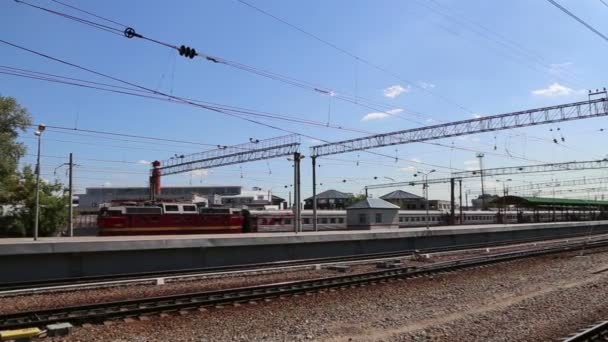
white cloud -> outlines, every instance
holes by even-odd
[[[533,90],[531,94],[538,96],[553,97],[562,96],[566,96],[574,94],[581,94],[585,92],[584,90],[578,90],[578,91],[568,87],[555,82],[547,87],[548,88]]]
[[[112,183],[108,181],[104,182],[103,185],[104,187],[108,187],[112,186]]]
[[[569,70],[573,64],[572,62],[565,62],[563,63],[553,63],[549,65],[549,73],[553,74],[554,75],[560,76],[569,71]]]
[[[478,160],[465,160],[464,162],[465,170],[469,171],[478,170],[479,168],[479,164]]]
[[[149,165],[152,163],[149,161],[145,160],[141,159],[143,160],[138,160],[137,163],[140,164],[145,165]]]
[[[402,93],[406,93],[410,91],[410,86],[408,86],[404,87],[398,84],[397,84],[384,89],[384,96],[387,97],[391,98],[395,98],[402,94]]]
[[[209,175],[210,171],[210,170],[205,169],[202,169],[198,170],[190,171],[190,174],[193,176],[198,176],[205,177]]]
[[[412,172],[413,173],[417,171],[418,170],[414,167],[412,166],[409,166],[405,167],[399,168],[400,171],[408,172]]]
[[[385,112],[375,112],[369,113],[362,117],[361,121],[366,121],[379,119],[383,119],[392,115],[395,115],[399,113],[403,112],[403,109],[392,109]]]
[[[410,161],[412,162],[419,163],[423,162],[418,158],[411,158]]]
[[[474,113],[476,114],[472,114],[472,117],[476,119],[483,117],[482,115],[478,114]]]
[[[422,82],[418,82],[418,84],[421,88],[426,89],[431,89],[436,87],[436,85],[431,83],[420,81]]]

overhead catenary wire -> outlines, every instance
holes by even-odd
[[[186,54],[189,58],[199,57],[215,63],[221,63],[263,76],[278,80],[323,94],[336,97],[342,100],[364,107],[384,113],[391,116],[398,117],[425,126],[425,124],[420,122],[403,117],[390,110],[380,109],[375,108],[369,105],[371,101],[361,98],[346,95],[342,95],[333,90],[330,90],[326,87],[317,86],[311,83],[275,73],[270,71],[252,67],[241,63],[199,53],[194,49],[184,46],[178,47],[174,45],[145,37],[137,32],[132,28],[119,24],[122,28],[116,30],[124,29],[124,35],[129,38],[141,38],[177,50],[182,54]],[[18,0],[18,2],[54,14],[63,16],[61,12],[51,10],[38,6],[30,4],[22,0]],[[92,13],[80,9],[73,6],[67,6],[81,12],[93,15]],[[107,21],[115,22],[96,15],[95,16]],[[412,84],[426,91],[426,87],[422,87]],[[77,18],[73,16],[65,17],[69,19]],[[246,5],[253,7],[250,3]],[[315,124],[320,126],[319,122]],[[358,58],[364,62],[365,60]],[[565,147],[563,144],[559,146]],[[358,101],[361,99],[365,101]]]
[[[473,111],[462,105],[442,95],[432,91],[413,82],[404,78],[396,73],[367,59],[358,56],[353,53],[310,32],[283,19],[244,0],[235,0],[240,3],[253,9],[256,11],[274,19],[320,42],[354,59],[358,62],[360,62],[391,76],[398,80],[409,84],[414,87],[458,108],[470,114],[474,113]]]
[[[554,0],[546,0],[550,3],[569,16],[584,26],[589,30],[597,35],[607,42],[608,42],[608,36],[605,35],[598,30],[594,27],[576,15],[564,7]]]
[[[283,128],[270,124],[261,122],[215,108],[197,103],[183,98],[157,91],[152,90],[146,87],[138,85],[132,82],[126,81],[113,76],[96,71],[59,58],[53,57],[49,55],[0,39],[0,43],[8,45],[20,50],[28,52],[41,57],[91,73],[121,83],[168,97],[177,101],[222,114],[228,115],[233,117],[269,128],[292,134],[294,134],[311,139],[313,139],[328,143],[330,141],[306,134]],[[381,153],[370,151],[365,151],[368,153],[387,157],[393,159],[393,157]]]
[[[128,87],[116,86],[104,83],[96,82],[46,73],[42,73],[24,69],[4,66],[0,66],[0,74],[5,74],[70,85],[81,85],[70,82],[63,82],[62,79],[69,79],[76,82],[91,83],[99,84],[108,87],[117,87],[121,89],[136,90],[140,93],[133,93],[125,91],[115,91],[111,89],[92,87],[84,85],[84,87],[98,90],[115,92],[125,95],[141,96],[148,98],[167,101],[167,97],[158,97],[151,92],[142,91],[141,89],[133,89]],[[326,123],[309,120],[301,120],[296,117],[269,113],[231,106],[220,105],[215,103],[205,102],[205,104],[216,106],[223,106],[222,109],[231,110],[239,114],[259,116],[276,119],[289,121],[327,128],[331,128],[365,134],[373,134],[373,132],[358,129],[348,128],[343,126],[329,125]],[[168,139],[112,132],[49,125],[48,128],[69,131],[77,131],[128,137],[146,139],[150,139],[153,141],[165,141],[207,146],[220,146],[213,144],[186,141],[173,139]],[[477,152],[480,150],[456,146],[448,146],[444,144],[436,142],[424,142],[424,144],[433,145],[466,151]],[[535,162],[544,162],[542,161],[523,157],[512,154],[503,154],[494,152],[493,154],[498,156],[524,160]],[[20,74],[4,73],[2,69],[19,70]],[[43,74],[49,76],[49,78],[39,78],[35,76],[32,77],[33,74]],[[201,102],[203,101],[192,99],[187,99],[196,102]],[[150,94],[150,96],[139,94],[141,93]],[[169,99],[169,102],[176,102]]]

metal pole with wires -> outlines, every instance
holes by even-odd
[[[318,231],[317,222],[317,208],[316,187],[316,156],[311,156],[312,162],[312,184],[313,182],[312,193],[313,191],[312,197],[313,219],[312,217],[313,223],[313,229],[315,232]]]
[[[38,138],[37,160],[36,167],[36,181],[35,204],[35,216],[33,238],[34,240],[38,240],[39,234],[39,227],[40,205],[40,182],[41,166],[40,162],[41,144],[41,139],[42,133],[46,127],[44,124],[40,124],[35,134]]]

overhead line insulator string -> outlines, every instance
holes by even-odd
[[[4,40],[0,39],[0,43],[2,43],[13,47],[59,63],[73,67],[93,74],[113,80],[117,82],[141,89],[170,98],[183,103],[188,104],[215,112],[227,115],[269,128],[297,135],[327,143],[330,143],[330,141],[306,134],[283,128],[251,119],[235,114],[230,113],[219,109],[204,105],[199,104],[195,102],[187,100],[183,98],[167,94],[159,91],[155,91],[146,87],[105,74],[55,57],[30,49],[18,45]],[[393,156],[371,151],[364,151],[367,153],[383,156],[394,160]]]
[[[320,94],[332,96],[344,101],[370,109],[378,111],[423,125],[419,122],[411,120],[386,110],[369,107],[373,101],[357,96],[339,93],[324,86],[316,85],[312,83],[251,66],[241,63],[221,58],[200,53],[194,49],[183,45],[179,47],[168,43],[146,37],[136,32],[133,28],[120,24],[125,30],[114,28],[115,32],[123,32],[123,35],[128,38],[139,38],[153,42],[178,51],[180,55],[190,58],[199,57],[210,62],[222,64],[261,76],[288,84]],[[77,21],[81,23],[89,23],[93,24],[94,22],[62,13],[39,6],[31,4],[21,0],[15,0],[19,3],[53,14]],[[97,16],[87,11],[81,10],[73,6],[69,7],[91,15]],[[404,109],[403,111],[415,113],[415,112]],[[368,102],[367,106],[359,102]],[[98,25],[106,27],[102,23]],[[386,105],[390,108],[394,107]]]
[[[257,68],[251,67],[241,63],[231,61],[217,57],[197,53],[195,49],[190,48],[183,45],[179,48],[175,45],[170,44],[146,37],[136,32],[134,29],[119,23],[119,26],[126,27],[123,32],[125,37],[130,38],[141,38],[177,50],[180,54],[192,58],[196,56],[215,63],[220,63],[276,80],[282,81],[289,84],[314,91],[323,94],[328,94],[344,101],[384,113],[391,116],[398,117],[425,126],[425,124],[420,122],[402,117],[387,110],[377,109],[359,102],[356,96],[354,101],[346,96],[337,93],[324,87],[316,86],[309,82],[298,80],[294,78]],[[78,18],[73,16],[66,15],[62,15],[63,13],[47,9],[40,6],[33,5],[21,0],[15,0],[18,2],[47,12],[65,17],[69,19]],[[93,15],[89,12],[79,9],[74,6],[68,6],[81,12]],[[428,89],[412,84],[416,87],[428,92]],[[367,62],[358,57],[357,57],[360,61]],[[255,8],[255,6],[244,3],[247,5]],[[102,17],[103,20],[110,21],[107,19]],[[361,98],[367,102],[371,101]],[[81,20],[87,21],[85,18]],[[459,106],[455,102],[454,105]]]

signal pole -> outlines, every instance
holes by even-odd
[[[73,238],[73,164],[73,153],[70,152],[69,157],[69,191],[68,189],[69,197],[69,211],[68,224],[69,236]]]

